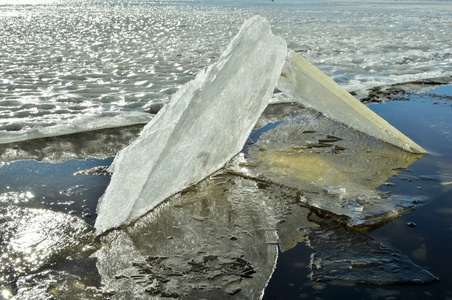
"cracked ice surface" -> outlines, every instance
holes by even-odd
[[[412,263],[409,258],[389,246],[385,247],[364,233],[340,229],[335,220],[316,215],[300,201],[296,190],[261,181],[219,172],[171,198],[130,226],[109,232],[101,238],[102,246],[97,255],[97,267],[104,283],[103,292],[109,292],[113,299],[122,299],[160,297],[198,299],[260,299],[267,283],[273,273],[278,255],[278,247],[283,252],[291,249],[298,243],[304,243],[312,249],[310,268],[312,268],[311,279],[322,281],[338,280],[348,282],[354,281],[380,284],[401,282],[406,283],[425,283],[437,280],[435,276]]]
[[[319,113],[296,104],[281,103],[269,105],[258,122],[256,129],[250,138],[252,142],[245,147],[245,153],[235,158],[227,168],[232,172],[248,177],[299,190],[301,201],[312,208],[319,209],[334,215],[345,217],[343,221],[349,226],[371,227],[381,225],[415,207],[425,199],[421,197],[409,197],[380,193],[375,189],[397,173],[400,168],[406,168],[420,158],[420,154],[413,154],[377,140],[332,120]]]
[[[199,181],[220,168],[237,153],[241,150],[257,120],[265,108],[276,84],[286,55],[286,46],[285,41],[271,34],[269,22],[260,17],[253,17],[244,23],[241,29],[217,62],[198,74],[195,79],[185,85],[173,95],[171,102],[146,126],[138,139],[119,153],[114,162],[112,181],[99,203],[96,224],[97,233],[101,233],[108,229],[132,222],[153,208],[171,195],[190,185]]]

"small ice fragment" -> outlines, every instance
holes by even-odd
[[[346,192],[346,188],[341,186],[324,185],[323,189],[325,193],[326,193],[329,195],[336,195],[340,198],[338,199],[343,199]]]
[[[356,202],[352,204],[347,207],[353,212],[362,212],[364,208],[363,206]]]

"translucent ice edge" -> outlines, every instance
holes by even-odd
[[[218,61],[199,73],[194,80],[186,84],[173,95],[171,103],[163,108],[154,119],[145,126],[139,138],[118,154],[113,165],[113,177],[98,205],[98,216],[95,226],[98,234],[110,229],[133,222],[172,195],[194,183],[198,182],[219,169],[236,154],[241,150],[258,119],[267,105],[281,72],[287,50],[285,41],[271,33],[269,21],[261,17],[256,16],[247,20],[221,56]]]
[[[67,123],[62,120],[62,122],[58,124],[50,126],[38,126],[17,131],[10,131],[0,130],[0,144],[12,143],[22,141],[46,137],[58,136],[82,132],[93,131],[101,129],[112,128],[141,124],[146,124],[152,119],[153,115],[144,112],[134,111],[129,111],[127,112],[108,112],[78,116]]]

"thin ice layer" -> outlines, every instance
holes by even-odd
[[[323,115],[294,103],[269,105],[258,122],[261,127],[252,134],[250,138],[253,142],[245,148],[246,156],[238,157],[230,164],[231,171],[253,178],[263,180],[298,190],[302,194],[301,199],[306,205],[344,217],[344,222],[349,226],[371,227],[378,226],[404,213],[424,200],[421,196],[416,198],[382,194],[375,190],[391,177],[397,174],[400,168],[406,168],[420,158],[422,155],[410,153],[399,148],[380,141],[328,118]]]
[[[336,230],[319,228],[315,229],[300,229],[304,234],[308,244],[315,252],[311,257],[310,266],[311,271],[309,278],[314,281],[331,281],[380,284],[423,284],[433,282],[438,280],[438,278],[426,270],[416,265],[406,256],[389,246],[374,240],[365,234],[338,229]]]
[[[7,129],[10,127],[7,123],[0,131],[0,145],[35,139],[59,136],[78,133],[82,133],[94,131],[102,129],[116,128],[121,127],[147,123],[152,119],[153,115],[144,112],[134,111],[130,111],[126,112],[110,112],[91,114],[87,114],[77,117],[73,117],[66,119],[62,119],[52,125],[41,126],[34,124],[30,124],[26,129],[16,130],[2,130]],[[14,123],[11,127],[15,128]],[[47,123],[51,123],[55,121],[50,121]]]
[[[171,195],[202,179],[220,168],[242,148],[254,125],[266,106],[279,77],[286,54],[286,46],[285,41],[271,34],[269,22],[258,16],[247,20],[221,56],[219,61],[197,75],[195,79],[185,85],[173,95],[171,103],[162,109],[159,113],[144,129],[139,139],[119,153],[114,163],[114,171],[112,179],[98,206],[98,217],[95,224],[98,235],[108,229],[130,223],[153,208]]]
[[[226,175],[212,176],[198,184],[182,195],[177,195],[141,218],[131,226],[110,232],[102,237],[102,248],[97,254],[97,268],[104,284],[103,290],[113,294],[111,299],[158,299],[167,297],[189,299],[260,299],[276,264],[278,253],[276,227],[287,208],[287,197],[285,191],[277,188],[259,189],[253,181]]]
[[[299,201],[299,193],[292,189],[257,180],[243,178],[227,174],[216,173],[180,194],[176,195],[128,227],[110,232],[101,238],[102,247],[97,254],[97,267],[103,283],[102,291],[110,293],[112,299],[178,298],[191,299],[260,299],[276,265],[278,253],[277,244],[282,252],[291,249],[301,242],[312,248],[311,263],[299,268],[300,276],[310,268],[310,278],[315,281],[341,280],[347,283],[362,282],[379,284],[416,283],[427,283],[438,279],[431,273],[417,266],[399,251],[376,241],[364,233],[346,230],[337,224],[334,218],[321,216],[313,213]]]

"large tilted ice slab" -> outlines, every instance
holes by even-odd
[[[333,80],[302,57],[293,51],[289,51],[278,85],[279,89],[299,102],[308,107],[321,112],[327,117],[344,124],[356,130],[383,141],[397,146],[410,152],[417,153],[427,153],[423,148],[414,142],[368,108],[361,103]]]
[[[258,118],[266,107],[280,74],[287,50],[284,40],[271,34],[269,22],[261,17],[253,17],[245,22],[239,32],[221,56],[219,61],[197,75],[195,79],[185,85],[173,95],[171,103],[162,109],[156,117],[146,126],[138,139],[118,154],[115,160],[111,182],[101,199],[98,208],[98,216],[95,226],[98,234],[115,227],[130,223],[156,206],[171,195],[204,178],[220,168],[237,153],[241,150]]]

